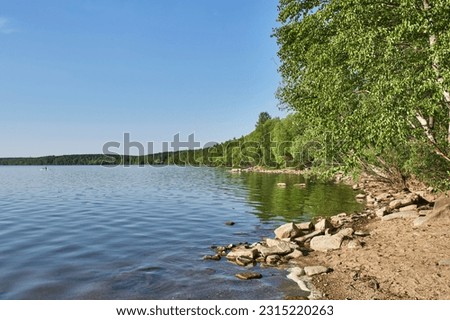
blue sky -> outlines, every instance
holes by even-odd
[[[122,142],[124,132],[130,133],[132,140],[144,143],[153,141],[158,152],[162,141],[172,141],[174,134],[180,133],[181,141],[193,132],[202,145],[210,141],[222,141],[248,133],[254,128],[259,112],[267,111],[274,116],[285,115],[277,107],[275,92],[280,80],[277,72],[276,39],[269,37],[276,26],[277,0],[72,0],[8,1],[0,0],[0,132],[1,140],[0,157],[53,155],[77,153],[101,153],[103,144],[109,141]]]

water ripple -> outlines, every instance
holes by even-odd
[[[282,298],[278,279],[269,273],[262,281],[243,284],[233,277],[239,268],[225,261],[207,262],[201,260],[202,255],[211,253],[210,244],[225,244],[242,241],[255,241],[270,234],[273,226],[283,220],[283,207],[305,196],[298,190],[291,190],[294,199],[282,194],[272,200],[266,191],[258,188],[266,182],[271,189],[271,180],[253,181],[253,176],[233,176],[224,170],[207,168],[153,167],[137,168],[67,167],[55,166],[41,172],[38,167],[0,167],[0,299],[258,299]],[[324,188],[315,194],[319,200],[327,192]],[[228,219],[237,222],[233,227],[224,225]],[[301,220],[299,209],[294,206],[293,211]],[[311,207],[312,197],[304,205]]]

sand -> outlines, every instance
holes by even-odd
[[[441,214],[420,227],[413,227],[413,219],[399,219],[384,221],[380,218],[366,219],[358,221],[353,225],[354,230],[366,230],[370,235],[358,238],[363,242],[363,248],[348,249],[344,243],[341,249],[324,253],[312,252],[308,257],[304,257],[304,263],[308,265],[323,265],[333,268],[333,272],[314,277],[313,282],[317,289],[322,292],[324,299],[371,299],[446,300],[450,300],[450,204],[441,209]]]

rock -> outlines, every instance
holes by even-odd
[[[226,221],[225,224],[226,225],[232,226],[236,223],[232,221],[231,221]]]
[[[327,252],[325,251],[339,249],[341,245],[344,238],[349,237],[353,234],[353,229],[349,228],[346,228],[334,235],[327,235],[314,237],[311,241],[310,244],[311,249],[318,251]]]
[[[436,200],[434,205],[433,210],[439,210],[439,209],[444,207],[448,205],[450,205],[450,190],[448,193],[441,196]]]
[[[281,188],[285,188],[286,187],[286,183],[277,183],[277,186]]]
[[[375,213],[377,217],[382,217],[388,214],[389,213],[389,209],[388,211],[387,207],[383,207],[379,209],[375,212]]]
[[[354,234],[355,235],[361,237],[365,237],[370,235],[370,233],[366,231],[358,230],[359,231],[355,231]]]
[[[303,268],[306,275],[311,276],[312,276],[324,273],[328,273],[330,270],[330,268],[322,266],[308,266]]]
[[[303,257],[304,255],[302,251],[295,249],[293,252],[285,256],[288,259],[297,259]]]
[[[369,280],[368,285],[370,288],[376,291],[377,290],[381,287],[380,286],[377,280],[372,278],[372,279]]]
[[[247,249],[239,247],[234,250],[230,251],[226,256],[228,260],[235,260],[239,257],[254,259],[256,258],[258,254],[258,250],[255,248]]]
[[[423,198],[424,197],[425,197],[427,193],[425,193],[427,192],[422,190],[420,191],[415,191],[416,194]]]
[[[276,236],[276,238],[281,239],[286,238],[290,238],[290,239],[298,237],[302,235],[302,231],[293,223],[292,222],[283,225],[277,228],[274,232]]]
[[[421,198],[428,202],[429,203],[435,204],[434,203],[436,199],[436,195],[435,194],[425,193],[424,194],[420,194]]]
[[[245,267],[248,263],[247,263],[244,261],[238,258],[237,259],[233,261],[236,265]]]
[[[238,256],[235,261],[236,264],[241,266],[245,266],[249,264],[251,264],[255,261],[251,258],[242,256]]]
[[[331,221],[334,226],[339,226],[348,221],[349,221],[346,213],[341,213],[337,215],[331,217]]]
[[[294,184],[295,187],[301,188],[305,188],[306,187],[306,183],[297,183],[299,184]]]
[[[313,238],[310,243],[310,248],[316,251],[320,251],[325,252],[329,250],[335,250],[340,248],[343,239],[334,237],[331,235],[324,235],[322,236],[318,236]]]
[[[266,260],[265,258],[266,263],[271,264],[276,264],[281,258],[280,256],[275,254],[276,255],[270,255],[266,257]]]
[[[280,245],[286,245],[286,241],[275,239],[267,238],[266,237],[265,242],[268,248],[269,247]]]
[[[450,223],[450,198],[444,195],[436,200],[433,211],[428,213],[424,218],[420,220],[416,219],[414,222],[414,226],[428,225],[435,222],[446,223]]]
[[[357,249],[362,248],[362,245],[360,241],[356,239],[354,239],[348,242],[350,243],[347,244],[347,248],[350,249]]]
[[[239,168],[234,168],[229,171],[232,173],[241,173],[241,169]]]
[[[255,272],[245,272],[243,273],[239,273],[235,275],[238,279],[245,280],[258,279],[262,278],[262,274]]]
[[[358,194],[356,195],[356,199],[358,199],[362,200],[366,198],[366,195],[361,193],[362,194]]]
[[[314,229],[314,225],[310,220],[309,222],[305,222],[297,224],[296,223],[297,228],[303,231],[310,231]]]
[[[283,241],[279,241],[277,244],[272,246],[266,247],[262,245],[259,245],[255,247],[259,252],[262,256],[266,257],[270,255],[285,255],[290,253],[295,249],[293,249],[291,244],[287,242]]]
[[[417,208],[419,211],[424,210],[433,210],[433,206],[429,204],[425,204],[427,205],[421,205]]]
[[[417,203],[419,200],[419,196],[415,194],[410,194],[412,195],[408,195],[406,198],[394,200],[389,203],[389,208],[393,210],[396,209],[398,209],[402,207],[408,206],[412,204]]]
[[[295,238],[294,241],[297,242],[304,242],[308,240],[308,239],[312,239],[313,237],[318,236],[324,234],[324,231],[320,230],[318,230],[304,236]]]
[[[255,242],[249,245],[251,246],[248,247],[252,248],[256,247],[258,245],[263,243],[261,242]]]
[[[323,218],[325,219],[321,219],[318,223],[316,223],[314,228],[315,228],[316,231],[324,231],[329,228],[333,228],[334,227],[330,221],[329,218]]]
[[[214,260],[216,261],[221,260],[221,255],[215,254],[217,255],[205,255],[203,258],[203,260]]]
[[[450,266],[450,259],[443,259],[439,261],[438,264],[440,266]]]
[[[417,218],[418,214],[417,211],[402,211],[404,212],[399,212],[393,213],[389,215],[382,217],[382,221],[387,221],[395,219],[400,219],[398,218],[405,219]]]
[[[278,247],[283,249],[283,251],[285,247],[286,249],[286,245],[293,250],[293,249],[297,249],[299,246],[296,244],[290,241],[290,239],[281,239],[283,240],[273,239],[268,238],[265,240],[268,247]]]
[[[359,184],[354,184],[352,187],[353,190],[355,191],[360,189]]]
[[[414,219],[413,223],[413,227],[418,227],[424,224],[427,220],[428,219],[424,216],[420,216],[415,219]]]
[[[350,216],[351,220],[357,220],[361,218],[366,216],[366,214],[360,213],[355,213]]]
[[[434,211],[432,210],[420,210],[419,212],[419,216],[424,217],[422,216],[427,216],[427,215],[432,213]]]
[[[351,237],[353,235],[354,231],[352,228],[346,228],[341,230],[334,236],[339,236],[337,235],[344,237]]]
[[[310,292],[311,291],[307,286],[305,281],[300,278],[305,275],[305,273],[303,269],[299,267],[294,267],[296,268],[289,269],[290,273],[287,276],[288,279],[292,280],[297,283],[297,284],[302,291]]]
[[[345,220],[338,218],[333,216],[332,218],[331,216],[331,221],[334,227],[335,226],[337,228],[341,227],[345,222]]]
[[[309,300],[308,297],[303,296],[289,295],[285,295],[283,299],[286,300]]]
[[[294,275],[298,277],[304,276],[305,274],[305,272],[303,268],[299,267],[294,267],[288,270],[290,273],[290,274]]]
[[[217,253],[228,250],[225,248],[227,247],[221,246],[217,246],[215,249],[215,250]]]
[[[401,207],[399,210],[400,212],[405,211],[410,211],[417,210],[417,205],[415,204],[411,204],[413,205],[404,206],[406,207]]]
[[[394,200],[392,200],[389,204],[389,208],[392,210],[399,208],[402,206],[402,201],[404,200],[398,199]]]
[[[375,199],[377,201],[384,201],[389,199],[390,197],[391,199],[391,194],[389,193],[383,193],[381,194],[376,196]]]

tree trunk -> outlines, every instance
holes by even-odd
[[[443,85],[444,80],[440,74],[439,67],[439,62],[437,58],[433,56],[432,67],[436,75],[436,79],[442,91],[445,105],[447,106],[448,112],[448,122],[447,143],[450,148],[450,93]],[[436,45],[437,39],[436,35],[432,34],[429,37],[429,43],[431,49]],[[424,10],[429,10],[430,7],[429,0],[423,0],[423,6]],[[432,128],[434,120],[430,116],[430,123],[426,124],[428,129]],[[421,124],[423,128],[423,123],[421,123]],[[428,132],[425,133],[428,134]]]

